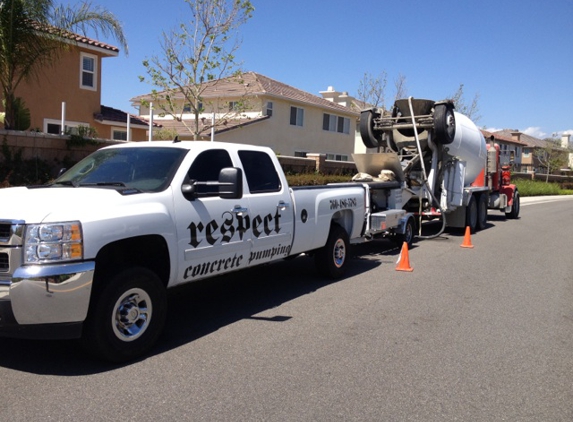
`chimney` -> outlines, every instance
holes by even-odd
[[[517,131],[512,131],[511,134],[513,140],[519,142],[520,142],[521,132]]]
[[[562,148],[569,149],[570,145],[570,139],[571,135],[569,134],[563,134],[561,137],[561,146]]]

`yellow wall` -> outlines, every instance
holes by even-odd
[[[268,119],[250,124],[224,132],[215,135],[217,141],[252,144],[271,147],[277,154],[292,156],[297,151],[312,153],[337,154],[347,155],[349,160],[353,160],[351,155],[354,151],[356,124],[356,117],[352,114],[346,114],[333,110],[273,97],[260,96],[249,100],[250,106],[245,114],[253,118],[262,116],[268,101],[273,103],[273,115]],[[328,131],[322,130],[324,113],[350,118],[349,134]],[[290,106],[295,106],[304,109],[304,125],[301,127],[290,124]],[[172,119],[168,116],[162,117],[157,114],[154,118],[154,122],[160,124],[163,119]],[[140,117],[148,118],[146,107],[140,107]],[[206,112],[203,116],[210,122],[211,114]],[[223,104],[228,100],[220,99],[218,103]]]
[[[31,113],[31,128],[44,130],[44,118],[48,118],[61,121],[62,102],[66,101],[66,120],[93,126],[93,114],[100,112],[101,72],[101,54],[71,46],[68,50],[63,52],[55,63],[45,67],[41,73],[27,81],[21,83],[17,90],[16,95],[23,98]],[[80,50],[97,57],[96,87],[95,91],[80,88]]]

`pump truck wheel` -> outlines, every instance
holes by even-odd
[[[466,227],[470,227],[471,234],[475,233],[478,222],[478,208],[476,200],[473,194],[470,199],[469,203],[466,209]]]
[[[395,234],[394,239],[395,243],[399,246],[402,246],[405,241],[410,249],[411,247],[415,236],[416,230],[416,225],[413,217],[409,217],[405,225],[404,233],[399,233]]]
[[[519,217],[520,207],[520,197],[517,188],[515,188],[513,195],[513,200],[511,210],[509,213],[505,213],[506,217],[507,218],[512,219],[516,219]]]
[[[361,111],[360,120],[360,132],[364,145],[368,148],[376,148],[382,145],[382,134],[374,134],[374,121],[373,123],[374,116],[374,112],[371,108],[370,110]]]
[[[338,224],[332,224],[331,226],[329,235],[325,246],[318,250],[315,254],[315,264],[320,274],[333,279],[340,278],[344,273],[347,265],[345,265],[349,255],[349,240],[347,232]]]
[[[488,201],[487,194],[483,193],[479,195],[477,206],[478,210],[477,229],[482,230],[486,228],[487,224],[487,217]]]
[[[454,141],[456,129],[456,125],[453,106],[452,104],[447,103],[443,104],[436,104],[434,110],[434,124],[435,142],[445,145],[450,144]]]

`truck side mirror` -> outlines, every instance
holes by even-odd
[[[224,199],[238,199],[242,198],[243,194],[243,184],[242,169],[238,168],[230,167],[221,169],[219,176],[219,196]]]
[[[243,195],[243,182],[242,171],[240,168],[228,167],[220,170],[218,181],[203,181],[191,180],[187,177],[181,188],[181,192],[186,199],[192,201],[196,198],[219,196],[224,199],[240,199]]]

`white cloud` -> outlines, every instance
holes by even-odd
[[[497,132],[503,130],[502,128],[496,128],[490,127],[492,128],[485,128],[484,130],[492,133]]]
[[[529,127],[524,130],[520,131],[525,134],[539,139],[543,139],[549,137],[546,133],[541,130],[541,127]]]

